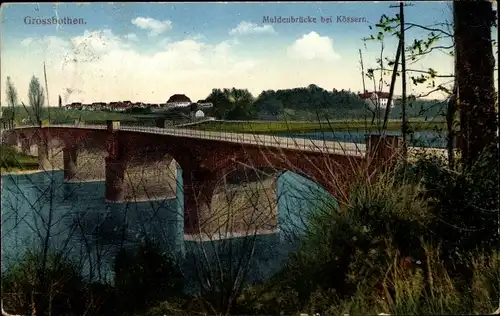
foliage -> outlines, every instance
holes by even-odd
[[[238,89],[234,88],[230,89],[224,88],[226,89],[213,89],[210,95],[206,99],[207,102],[211,102],[214,106],[213,113],[216,117],[229,120],[241,119],[242,120],[256,118],[256,112],[253,105],[254,99],[251,93],[246,89]]]
[[[289,89],[264,91],[252,102],[253,98],[248,90],[236,89],[214,89],[206,100],[214,104],[213,114],[217,119],[232,120],[250,120],[259,118],[267,120],[309,120],[313,121],[344,118],[355,119],[361,119],[369,114],[366,109],[365,101],[360,98],[357,94],[346,90],[336,90],[328,91],[311,83],[308,87]],[[424,114],[435,117],[442,115],[442,106],[436,106],[437,100],[418,100],[408,112],[408,117],[420,117]],[[394,113],[389,117],[399,118],[401,106],[396,102]]]
[[[26,155],[19,153],[13,148],[5,145],[0,145],[0,168],[3,170],[9,171],[13,169],[38,169],[38,158]]]
[[[53,252],[48,256],[48,261],[43,272],[41,253],[33,251],[27,251],[21,258],[16,265],[12,266],[2,277],[2,296],[5,300],[5,305],[19,313],[24,314],[31,314],[33,308],[38,311],[50,309],[54,315],[81,315],[86,311],[85,296],[82,278],[76,265],[65,258],[60,254]],[[48,283],[44,282],[41,275],[45,275]]]
[[[118,298],[121,302],[122,311],[134,311],[143,309],[159,301],[166,300],[182,292],[183,288],[183,277],[178,268],[169,256],[161,251],[158,246],[147,240],[141,244],[135,253],[122,248],[116,256],[114,264],[115,278],[115,282]]]
[[[454,47],[452,29],[453,25],[449,21],[445,21],[431,25],[422,25],[417,23],[413,23],[405,20],[405,37],[408,41],[409,33],[416,30],[420,34],[411,41],[409,45],[404,47],[405,51],[405,60],[407,64],[411,65],[421,60],[426,56],[433,53],[438,52],[452,57]],[[455,75],[445,74],[439,74],[434,68],[424,69],[415,69],[407,68],[406,71],[410,74],[410,78],[414,86],[425,84],[431,91],[422,95],[414,96],[409,97],[414,98],[425,97],[435,92],[440,91],[450,94],[453,89],[446,83],[436,83],[438,78],[453,78]],[[382,15],[375,27],[369,27],[374,33],[363,39],[366,41],[373,41],[384,42],[386,37],[400,37],[400,18],[399,13],[395,13],[394,16]],[[379,68],[368,68],[367,75],[371,80],[376,70],[385,73],[389,71],[383,67],[384,60],[390,68],[394,65],[395,60],[384,56],[383,59],[378,59],[377,64]],[[397,75],[401,76],[400,70]]]
[[[499,181],[498,156],[494,157],[486,155],[471,168],[460,171],[452,170],[442,166],[446,164],[442,159],[434,157],[421,157],[416,164],[408,168],[408,176],[425,187],[423,195],[428,201],[436,220],[428,228],[435,233],[434,240],[440,240],[444,257],[453,259],[457,263],[470,264],[470,259],[466,256],[478,250],[491,249],[497,242],[495,236],[497,232],[498,200],[498,185]]]
[[[43,89],[38,78],[34,76],[30,80],[28,94],[29,104],[33,112],[33,117],[36,125],[42,119],[43,109],[45,102],[45,94]]]
[[[372,182],[358,182],[354,186],[347,202],[338,208],[320,208],[310,217],[306,236],[299,251],[291,255],[287,264],[279,274],[265,284],[248,288],[239,299],[241,313],[292,314],[299,310],[304,312],[337,315],[346,313],[437,314],[490,313],[497,308],[498,286],[500,257],[496,247],[496,239],[498,200],[498,173],[475,170],[449,171],[436,157],[422,157],[414,166],[402,165]],[[405,266],[401,260],[410,256],[421,263]]]
[[[12,128],[14,123],[14,111],[11,109],[14,107],[18,104],[18,96],[17,91],[10,77],[7,77],[6,90],[6,94],[8,109],[5,114],[5,118],[8,122],[8,126]]]

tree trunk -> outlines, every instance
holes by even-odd
[[[494,18],[491,1],[453,1],[454,15],[454,25],[457,69],[459,102],[458,108],[460,112],[460,147],[464,163],[469,166],[475,163],[483,152],[496,144],[496,119],[494,101],[494,59],[493,55],[491,29]]]

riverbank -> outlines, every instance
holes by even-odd
[[[30,174],[44,171],[38,169],[38,158],[34,156],[27,155],[19,152],[14,147],[5,145],[0,145],[0,175],[19,174]]]
[[[380,129],[375,125],[371,125],[369,121],[363,120],[333,120],[328,122],[321,122],[267,121],[203,121],[198,124],[186,126],[186,128],[208,131],[230,132],[241,133],[266,133],[289,132],[320,132],[343,131],[358,131],[362,130],[368,132],[378,132]],[[409,120],[408,124],[412,131],[426,131],[433,130],[445,127],[445,122],[441,121]],[[401,120],[390,120],[387,125],[387,131],[401,131]]]
[[[25,175],[34,174],[42,172],[44,172],[47,170],[39,170],[41,169],[32,170],[14,169],[15,170],[1,168],[0,170],[0,174],[1,176],[18,175]]]

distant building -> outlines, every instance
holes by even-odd
[[[186,95],[182,94],[174,94],[168,99],[167,104],[166,104],[168,108],[179,107],[186,107],[191,105],[192,101]]]
[[[92,103],[90,110],[100,110],[105,108],[106,107],[106,103],[102,102],[96,102]]]
[[[70,109],[82,109],[82,103],[78,102],[74,102],[65,106],[65,109],[69,110]]]
[[[363,93],[359,94],[359,97],[364,100],[369,107],[373,109],[377,107],[378,106],[381,108],[385,109],[387,106],[389,99],[389,93],[383,92],[371,92],[365,91],[365,93]],[[394,106],[394,102],[391,103],[391,108],[395,107]]]
[[[198,110],[195,114],[195,119],[203,118],[205,115],[203,111],[202,110]]]
[[[210,102],[205,101],[207,100],[198,100],[196,103],[198,104],[199,108],[206,108],[213,107],[213,104]]]

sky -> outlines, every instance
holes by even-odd
[[[398,3],[385,2],[285,3],[205,3],[61,3],[2,4],[1,10],[1,102],[5,104],[6,79],[8,75],[17,89],[20,101],[27,103],[29,82],[33,75],[38,77],[45,89],[43,66],[45,61],[47,76],[50,106],[56,106],[60,94],[64,103],[130,100],[134,102],[164,103],[172,94],[185,94],[194,101],[206,98],[213,88],[247,88],[255,97],[264,90],[273,90],[308,86],[313,83],[325,89],[363,91],[359,52],[361,48],[365,69],[377,67],[377,60],[382,52],[380,42],[364,42],[363,38],[375,33],[368,27],[376,25],[382,15],[394,16],[400,9],[389,7]],[[405,8],[406,21],[427,26],[452,20],[451,2],[416,2]],[[440,74],[453,74],[453,58],[442,52],[436,51],[417,63],[409,64],[406,68],[421,70],[433,68]],[[384,39],[384,56],[393,58],[397,45],[397,39],[393,37]],[[305,17],[303,23],[277,23],[272,17]],[[423,31],[413,28],[406,32],[407,43],[426,35]],[[414,86],[409,79],[408,91],[418,95],[430,91],[426,86]],[[60,20],[60,24],[39,24],[53,19]],[[372,91],[374,83],[366,78],[367,89]],[[396,96],[401,93],[401,83],[395,89]],[[349,23],[342,17],[355,18]],[[386,75],[383,80],[390,81],[390,76]],[[443,40],[442,45],[448,45],[449,41]]]

